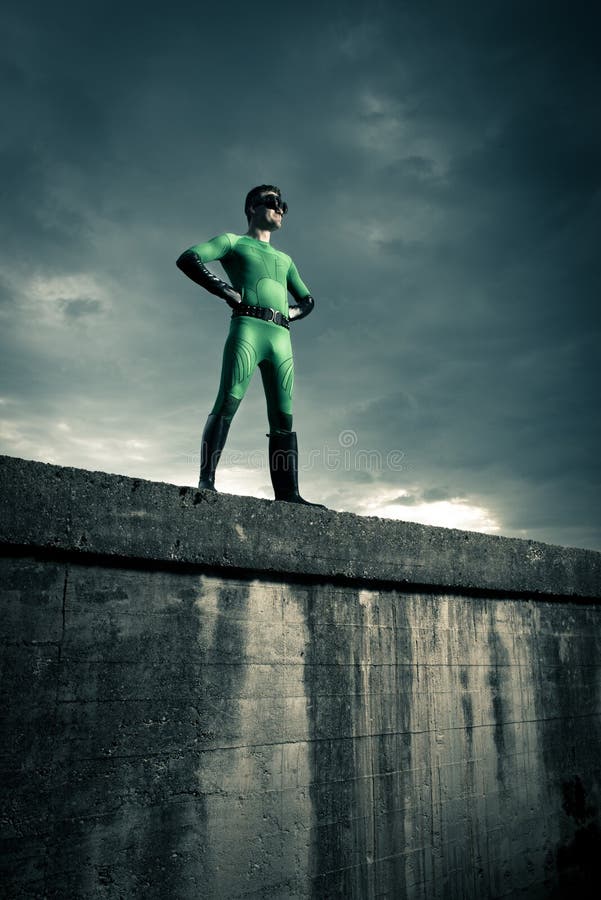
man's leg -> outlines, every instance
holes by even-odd
[[[320,504],[309,503],[300,496],[298,489],[298,451],[296,433],[292,431],[293,360],[291,355],[277,361],[266,360],[259,364],[266,396],[268,417],[270,426],[269,441],[269,465],[272,484],[276,500],[280,500],[325,508]]]
[[[285,433],[291,433],[293,420],[292,411],[292,400],[294,376],[293,358],[290,354],[283,359],[266,359],[259,363],[267,405],[267,412],[270,429],[270,434]]]
[[[208,417],[203,432],[201,443],[201,458],[199,484],[199,489],[216,490],[214,485],[215,471],[228,435],[230,424],[240,401],[230,394],[218,408],[223,411],[219,413],[211,412]]]
[[[208,417],[203,433],[201,444],[201,457],[199,489],[216,490],[214,485],[215,471],[228,435],[230,424],[247,389],[257,364],[258,355],[255,346],[240,333],[242,329],[238,328],[230,332],[224,348],[220,385],[215,403]]]

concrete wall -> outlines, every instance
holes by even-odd
[[[593,897],[600,855],[601,669],[599,610],[601,554],[236,497],[5,458],[0,458],[2,643],[2,896],[62,898],[392,898]]]

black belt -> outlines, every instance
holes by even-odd
[[[265,308],[258,306],[254,306],[242,303],[233,309],[232,317],[243,316],[248,316],[261,319],[269,322],[270,321],[285,328],[289,329],[289,318],[284,315],[280,312],[272,308]]]

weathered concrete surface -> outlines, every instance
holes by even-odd
[[[349,578],[412,585],[588,597],[598,596],[601,582],[601,553],[554,546],[536,542],[334,512],[246,497],[214,493],[97,472],[49,465],[0,456],[0,543],[101,554],[111,557],[177,562],[251,570],[257,572]]]
[[[393,898],[397,900],[596,897],[600,853],[601,641],[595,561],[572,592],[567,581],[572,552],[518,541],[559,561],[561,594],[580,593],[578,602],[548,592],[548,575],[537,585],[529,562],[521,573],[516,550],[510,583],[533,584],[531,596],[486,596],[443,590],[425,592],[405,584],[407,569],[397,561],[398,587],[379,577],[372,559],[363,560],[343,533],[325,530],[335,547],[319,546],[322,558],[348,580],[298,580],[262,547],[259,571],[240,572],[244,541],[235,549],[236,569],[228,562],[226,537],[243,528],[248,544],[280,529],[295,533],[301,523],[358,518],[233,497],[194,505],[195,492],[103,475],[47,467],[13,461],[2,491],[3,516],[13,518],[14,534],[3,524],[4,556],[0,557],[2,766],[0,894],[13,898],[300,898]],[[492,539],[487,562],[497,574],[485,587],[499,591],[503,576],[494,548],[506,559],[503,539]],[[448,532],[446,562],[456,580],[458,568],[460,532]],[[228,502],[233,524],[194,522]],[[397,523],[369,521],[365,547],[392,527],[398,542]],[[178,539],[186,566],[164,565]],[[33,497],[32,471],[51,476]],[[421,529],[420,559],[427,561],[428,529]],[[447,571],[433,562],[425,583],[437,583],[431,573]],[[440,528],[429,545],[445,547]],[[147,490],[148,509],[136,496]]]

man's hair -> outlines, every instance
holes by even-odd
[[[250,224],[250,208],[257,199],[265,193],[270,193],[268,192],[276,193],[281,200],[281,191],[279,187],[272,185],[263,184],[255,187],[248,192],[245,202],[244,211],[248,221]]]

